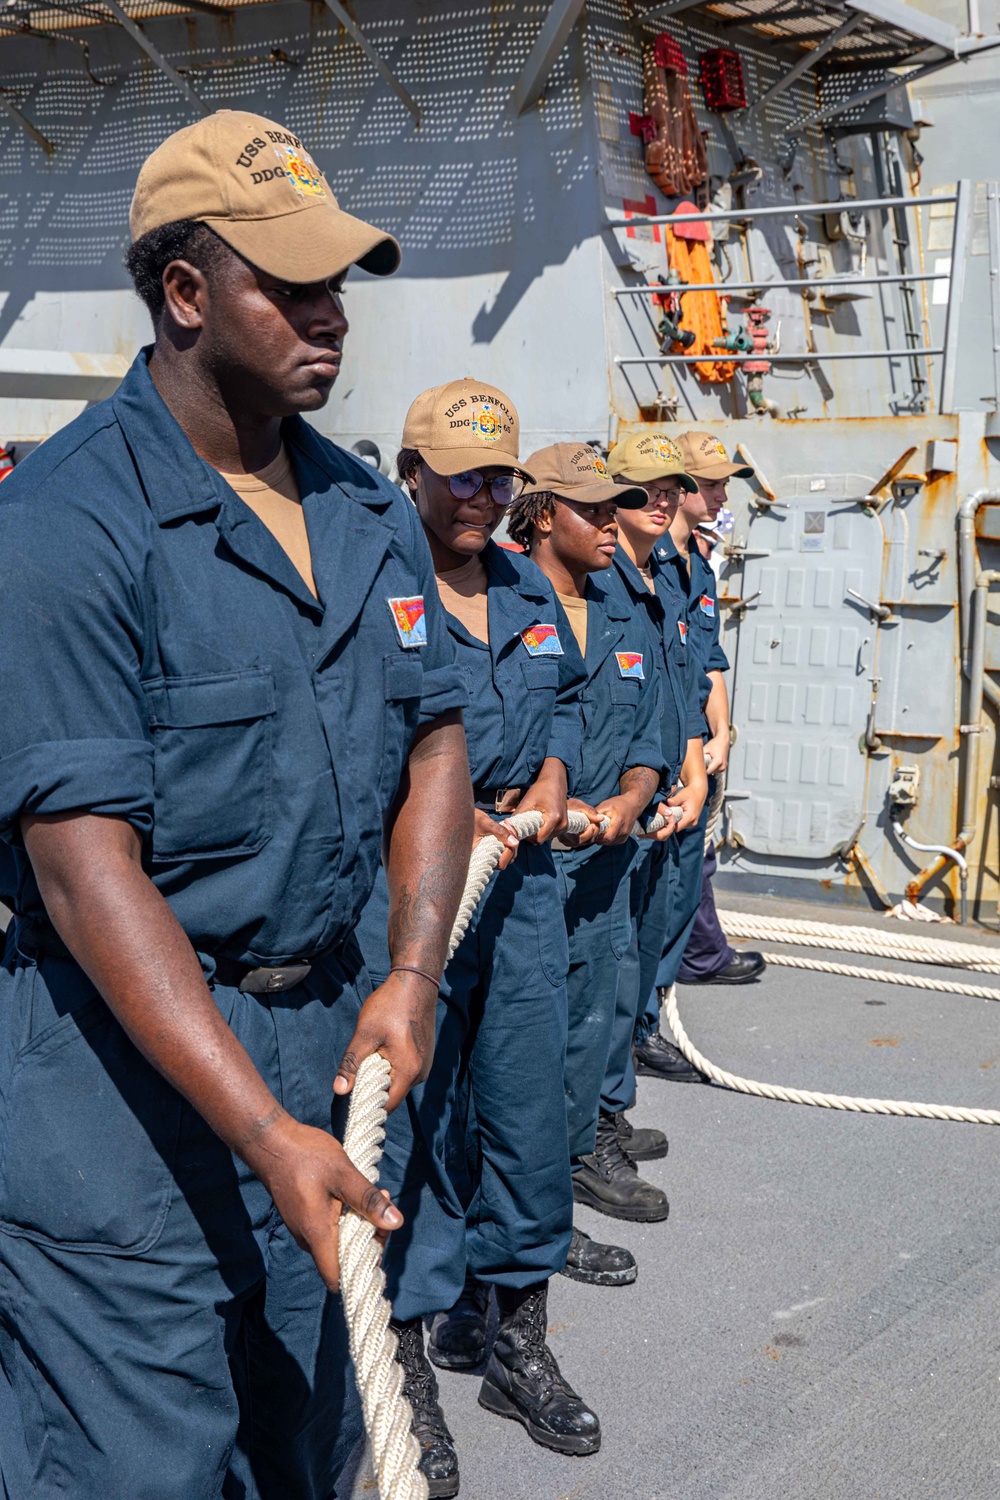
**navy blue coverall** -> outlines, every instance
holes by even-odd
[[[603,1085],[608,1066],[615,1020],[620,964],[627,956],[634,932],[628,875],[637,851],[637,841],[630,837],[624,844],[555,852],[555,857],[569,946],[568,1008],[569,1020],[565,1081],[571,1157],[575,1158],[593,1152]],[[642,616],[633,608],[612,572],[598,580],[593,574],[587,580],[586,682],[582,698],[584,737],[572,779],[576,796],[593,806],[618,793],[621,776],[632,767],[648,766],[662,779],[663,755],[660,738],[660,683]],[[560,607],[560,630],[569,633],[569,625]],[[633,988],[631,1004],[634,1017],[638,990]]]
[[[9,1500],[210,1500],[326,1500],[361,1429],[340,1304],[285,1227],[263,1186],[134,1047],[90,981],[51,932],[19,831],[20,816],[78,810],[128,820],[142,835],[144,868],[190,937],[222,1014],[283,1106],[301,1122],[340,1133],[347,1100],[332,1101],[332,1081],[370,986],[352,930],[376,876],[383,828],[417,726],[466,703],[421,527],[399,490],[295,417],[282,426],[304,505],[319,603],[268,529],[194,449],[152,385],[144,350],[113,398],[81,416],[19,466],[0,496],[0,546],[7,566],[0,602],[0,809],[0,897],[14,912],[0,975],[0,1489]],[[250,994],[214,980],[216,961],[249,967],[311,960],[309,977],[283,994]]]
[[[714,780],[709,777],[709,790],[704,809],[697,825],[680,836],[678,842],[679,867],[676,899],[673,904],[660,963],[646,999],[645,1011],[639,1023],[638,1040],[657,1028],[659,1015],[658,989],[670,986],[676,981],[688,940],[698,912],[702,896],[705,832]],[[720,613],[714,572],[693,541],[690,550],[690,569],[686,567],[668,532],[654,550],[658,561],[675,574],[678,589],[687,596],[688,645],[702,667],[700,683],[700,706],[703,713],[712,687],[708,672],[729,670],[729,663],[720,643]]]
[[[517,1288],[548,1278],[564,1265],[572,1228],[572,1199],[565,1111],[560,1085],[565,1051],[567,947],[551,848],[524,843],[508,869],[495,873],[445,974],[438,1004],[438,1040],[431,1073],[390,1120],[380,1176],[407,1222],[391,1236],[383,1261],[395,1317],[408,1319],[450,1308],[461,1294],[467,1269],[482,1281]],[[489,644],[475,637],[453,615],[446,616],[470,698],[465,721],[476,806],[496,816],[497,796],[507,788],[529,789],[549,756],[575,766],[582,737],[579,697],[584,668],[571,631],[557,616],[551,584],[533,563],[490,542],[480,555],[486,570]],[[375,979],[388,967],[386,886],[382,877],[362,918],[358,938]]]
[[[651,667],[659,674],[661,709],[660,731],[664,768],[660,794],[665,800],[679,779],[689,739],[701,737],[706,726],[700,702],[705,675],[697,654],[687,643],[688,594],[680,590],[677,574],[660,554],[667,549],[655,546],[648,562],[654,585],[652,593],[630,555],[620,546],[614,557],[615,579],[635,612],[641,617],[647,630]],[[681,837],[673,836],[665,841],[639,843],[630,874],[630,899],[636,927],[636,940],[620,967],[614,1029],[602,1095],[602,1108],[614,1114],[632,1106],[636,1088],[631,1044],[638,1017],[643,1011],[661,959],[678,886]]]

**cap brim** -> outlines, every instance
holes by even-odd
[[[487,454],[481,447],[441,450],[418,447],[417,451],[424,462],[439,476],[446,477],[467,471],[493,467],[511,470],[524,478],[527,485],[534,485],[536,480],[514,459],[505,453]]]
[[[630,472],[625,469],[617,471],[617,476],[623,480],[635,483],[649,483],[670,478],[676,479],[679,485],[689,493],[696,493],[698,486],[696,480],[686,472],[670,469],[640,474],[634,470]]]
[[[711,481],[736,477],[743,479],[751,479],[756,472],[752,467],[736,465],[726,462],[700,470],[693,477]]]
[[[255,220],[208,218],[201,220],[258,270],[297,285],[329,280],[357,264],[372,275],[390,275],[401,263],[401,249],[394,237],[332,205],[328,200],[281,216]]]
[[[644,489],[634,486],[598,481],[573,485],[550,482],[538,482],[533,487],[538,493],[551,493],[561,498],[584,504],[598,505],[612,501],[622,509],[643,508],[650,498]]]

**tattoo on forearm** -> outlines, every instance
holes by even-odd
[[[458,866],[450,851],[438,863],[430,865],[422,872],[415,889],[403,883],[394,894],[395,898],[389,921],[389,948],[393,959],[402,958],[426,968],[440,967],[449,934],[443,930],[442,916],[453,916],[461,893],[461,876],[457,871]]]
[[[640,796],[643,800],[643,805],[649,802],[657,790],[658,780],[654,771],[647,767],[635,767],[625,771],[620,780],[620,793]]]

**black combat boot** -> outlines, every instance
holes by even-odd
[[[404,1322],[392,1320],[390,1325],[399,1342],[397,1358],[405,1373],[404,1390],[413,1410],[412,1430],[421,1450],[420,1469],[427,1480],[430,1500],[447,1500],[458,1495],[460,1480],[457,1453],[440,1405],[436,1378],[424,1352],[422,1320],[417,1318]]]
[[[633,1056],[636,1075],[657,1077],[663,1080],[684,1083],[707,1083],[707,1079],[688,1061],[676,1046],[657,1029],[635,1046]]]
[[[668,1155],[668,1142],[664,1133],[654,1128],[635,1128],[624,1112],[616,1113],[614,1117],[620,1143],[627,1154],[633,1161],[662,1159]]]
[[[451,1310],[435,1314],[431,1322],[428,1343],[428,1356],[434,1364],[447,1370],[466,1371],[477,1369],[485,1357],[490,1286],[478,1281],[471,1272],[467,1272],[463,1292]]]
[[[564,1379],[545,1340],[547,1325],[547,1281],[522,1289],[496,1288],[500,1320],[496,1340],[478,1398],[481,1406],[494,1413],[522,1422],[534,1442],[563,1454],[578,1455],[597,1453],[601,1444],[600,1422]]]
[[[632,1284],[637,1278],[637,1263],[629,1251],[621,1247],[598,1242],[574,1226],[566,1263],[560,1274],[570,1278],[590,1284],[612,1286]]]
[[[665,1220],[669,1213],[668,1201],[663,1191],[639,1177],[635,1164],[623,1149],[619,1139],[615,1116],[602,1110],[599,1115],[594,1154],[580,1156],[574,1165],[573,1186],[575,1200],[612,1217],[630,1221],[655,1222]]]

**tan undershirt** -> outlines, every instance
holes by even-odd
[[[649,592],[655,592],[655,586],[651,567],[647,562],[647,566],[637,564],[638,569]]]
[[[558,599],[564,610],[582,655],[586,655],[587,629],[587,599],[556,594]]]
[[[314,596],[319,597],[312,570],[311,552],[304,514],[293,466],[287,449],[283,444],[277,458],[265,468],[250,474],[231,474],[220,471],[228,484],[253,511],[277,540]]]
[[[488,617],[487,574],[479,555],[475,555],[458,569],[437,573],[438,590],[445,610],[460,621],[463,626],[476,638],[489,644]]]

